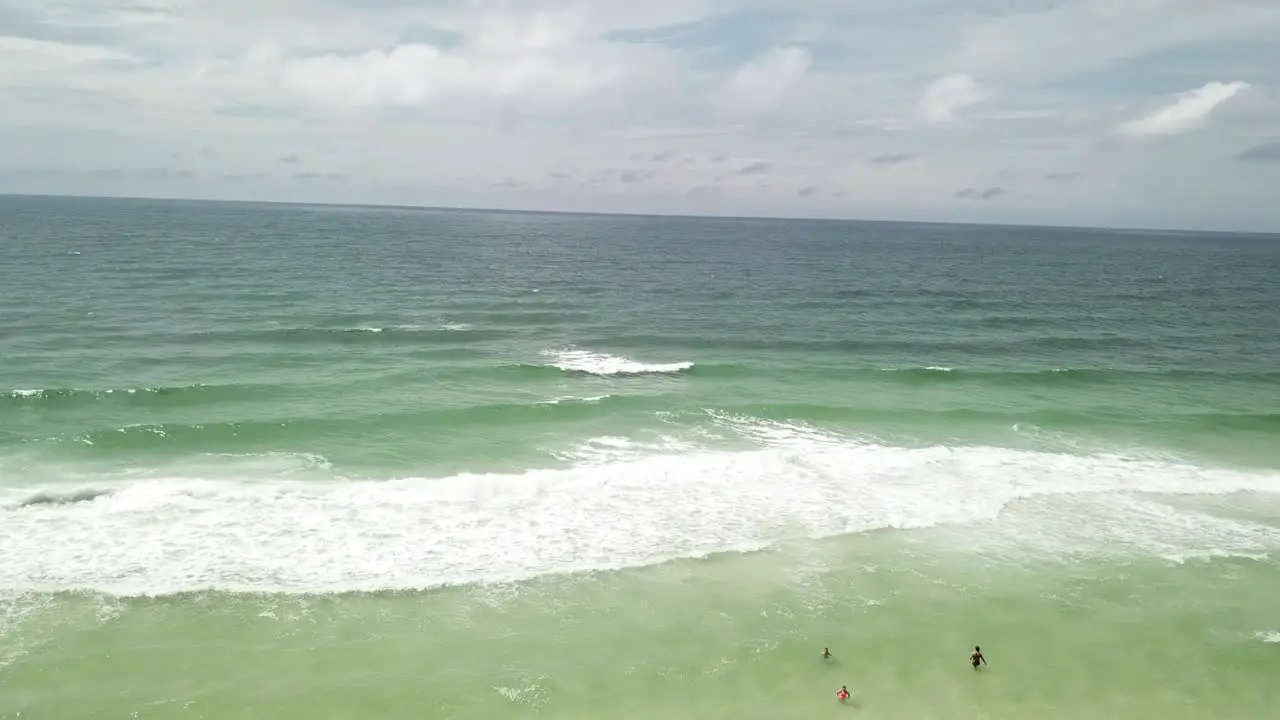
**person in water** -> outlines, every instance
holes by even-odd
[[[849,698],[850,694],[846,686],[842,686],[840,690],[837,693],[837,697],[839,701],[843,702]]]
[[[830,659],[833,657],[829,650],[829,648],[824,648],[824,651],[822,655],[823,659]]]
[[[973,653],[971,655],[971,662],[974,669],[978,669],[980,664],[986,664],[985,659],[980,649],[980,647],[975,645]]]

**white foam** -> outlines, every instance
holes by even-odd
[[[564,403],[571,403],[594,404],[613,396],[609,394],[592,396],[561,396],[543,401],[538,404],[558,405]]]
[[[541,354],[552,359],[552,365],[559,369],[570,372],[579,372],[603,376],[649,374],[669,374],[682,372],[693,367],[694,362],[682,362],[659,364],[652,364],[639,362],[623,357],[583,350],[548,350]]]
[[[710,410],[705,413],[714,424],[760,444],[772,447],[828,447],[857,445],[866,443],[848,437],[832,433],[799,421],[790,422],[759,419],[751,416],[733,414]]]
[[[638,461],[650,457],[695,451],[698,447],[693,443],[668,435],[658,435],[652,439],[647,441],[615,436],[601,436],[587,439],[567,450],[551,452],[552,456],[562,461],[581,466],[599,466]]]
[[[1265,643],[1280,643],[1280,631],[1261,631],[1257,633],[1255,637]]]
[[[1238,471],[1116,456],[1081,456],[981,447],[911,449],[845,441],[819,430],[731,418],[745,432],[755,430],[767,447],[742,452],[696,451],[670,437],[646,444],[629,438],[596,438],[578,467],[500,474],[330,482],[254,478],[250,481],[183,477],[118,479],[112,493],[81,504],[14,506],[34,489],[0,489],[0,590],[94,589],[123,595],[160,594],[201,589],[298,592],[423,588],[448,584],[504,582],[545,574],[637,566],[718,552],[761,549],[784,539],[820,537],[888,528],[922,528],[995,519],[1014,501],[1069,502],[1086,495],[1094,505],[1120,508],[1105,523],[1071,524],[1068,513],[1022,514],[1008,527],[1015,536],[1044,527],[1037,541],[1049,543],[1067,527],[1064,548],[1090,542],[1164,553],[1200,549],[1221,541],[1228,551],[1263,551],[1279,542],[1275,529],[1238,520],[1226,525],[1121,502],[1135,493],[1217,494],[1245,490],[1280,493],[1280,473]],[[1157,519],[1157,535],[1141,533]]]
[[[1131,556],[1137,554],[1159,557],[1174,563],[1182,563],[1192,559],[1231,556],[1263,558],[1270,549],[1280,547],[1280,529],[1239,518],[1218,515],[1191,507],[1182,507],[1146,493],[1105,492],[1097,494],[1084,493],[1061,496],[1046,495],[1020,501],[1007,508],[992,531],[966,540],[970,549],[1025,552],[1030,549],[1046,555],[1062,556],[1080,553]]]
[[[0,670],[63,634],[66,628],[84,627],[87,621],[101,624],[109,622],[120,614],[121,608],[118,602],[104,598],[99,598],[68,608],[57,603],[47,594],[0,591]]]

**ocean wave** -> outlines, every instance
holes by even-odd
[[[995,385],[1039,385],[1043,386],[1089,384],[1130,384],[1153,381],[1186,382],[1202,381],[1209,382],[1237,381],[1244,382],[1280,382],[1280,372],[1237,372],[1170,369],[1080,369],[1065,367],[1053,367],[1022,369],[981,369],[936,365],[880,368],[880,372],[893,373],[899,380],[938,383],[978,382]],[[863,370],[846,369],[839,371],[851,375],[865,374]]]
[[[108,496],[114,491],[110,489],[85,488],[67,491],[56,491],[44,490],[38,491],[23,499],[14,505],[15,508],[22,508],[49,505],[60,505],[89,502]]]
[[[111,396],[164,395],[186,394],[213,391],[228,387],[236,387],[251,389],[247,386],[212,386],[198,383],[189,385],[149,387],[95,389],[85,388],[49,388],[15,389],[8,394],[9,399],[22,401],[70,399],[75,398],[86,398],[99,399]]]
[[[410,324],[339,327],[279,327],[260,329],[215,330],[172,334],[166,337],[151,337],[152,342],[170,341],[187,345],[222,345],[242,343],[264,343],[294,345],[327,344],[384,343],[419,345],[467,343],[507,337],[509,333],[496,328],[482,329],[459,323],[448,323],[438,326],[427,326]]]
[[[295,438],[305,440],[317,437],[350,437],[352,432],[394,434],[437,431],[441,428],[514,426],[602,417],[618,411],[646,411],[661,405],[662,401],[650,395],[606,395],[545,401],[467,405],[455,407],[421,408],[412,404],[375,411],[317,416],[266,416],[200,423],[167,422],[159,423],[135,423],[113,428],[102,427],[73,434],[53,436],[30,441],[55,445],[82,446],[84,451],[128,453],[170,447],[179,452],[194,451],[226,453],[250,443],[274,444]]]
[[[785,332],[763,333],[744,327],[736,332],[725,329],[713,334],[690,334],[670,333],[602,335],[580,339],[583,345],[602,347],[644,347],[685,352],[728,351],[772,352],[792,356],[796,354],[837,356],[864,355],[877,356],[989,358],[1014,355],[1048,357],[1060,354],[1094,351],[1113,351],[1112,354],[1180,345],[1195,347],[1206,341],[1204,337],[1184,334],[1148,337],[1135,337],[1102,333],[1063,334],[1050,329],[1043,332],[967,333],[954,332],[922,334],[903,334],[886,330],[854,336],[813,335],[801,337]]]
[[[686,371],[694,367],[695,363],[691,362],[657,363],[646,363],[608,354],[575,349],[545,351],[541,354],[552,359],[551,366],[563,371],[603,376],[658,374],[673,374]]]
[[[601,466],[638,461],[648,457],[685,452],[695,452],[699,447],[696,443],[669,435],[660,435],[652,440],[641,440],[618,436],[602,436],[590,438],[567,450],[553,451],[552,456],[559,460],[575,466],[593,465]]]
[[[1255,637],[1265,643],[1280,643],[1280,631],[1261,631],[1257,633]]]
[[[1083,456],[982,447],[896,447],[839,436],[822,429],[727,415],[721,421],[760,438],[765,447],[743,451],[713,451],[685,445],[641,448],[630,438],[597,438],[594,447],[616,455],[573,467],[513,473],[326,483],[234,474],[119,480],[103,487],[112,491],[89,502],[17,506],[33,489],[0,490],[0,574],[0,590],[92,589],[119,595],[155,595],[199,590],[317,592],[405,589],[513,581],[540,575],[616,569],[727,552],[753,552],[785,540],[877,531],[961,528],[977,523],[995,523],[947,545],[998,552],[1018,542],[1045,553],[1092,551],[1141,552],[1165,557],[1266,552],[1280,545],[1280,528],[1159,503],[1148,494],[1211,495],[1245,491],[1280,492],[1280,473],[1237,471],[1121,456]]]
[[[1258,373],[1176,370],[1124,370],[1053,368],[1018,370],[986,370],[935,364],[929,365],[873,368],[852,368],[821,365],[790,365],[784,370],[789,376],[822,379],[932,386],[965,385],[1042,387],[1125,386],[1148,382],[1189,383],[1280,383],[1280,372]],[[552,362],[544,365],[443,364],[423,371],[443,378],[476,379],[498,374],[575,373],[605,377],[649,374],[670,375],[692,372],[705,379],[728,379],[767,376],[771,370],[746,363],[647,363],[613,355],[582,350],[551,350],[541,353]],[[9,403],[64,402],[75,400],[159,401],[176,398],[236,399],[251,396],[258,398],[283,389],[306,387],[274,384],[195,384],[106,388],[19,388],[0,393],[0,408]],[[437,348],[419,351],[425,359],[440,361],[446,352],[469,361],[477,358],[474,350]],[[1247,420],[1269,421],[1264,412]],[[1214,413],[1201,413],[1208,420]]]
[[[592,396],[561,396],[542,401],[538,404],[557,405],[567,403],[573,403],[592,404],[607,400],[615,396],[609,394]]]
[[[1280,433],[1280,413],[1222,412],[1166,412],[1154,415],[1107,408],[1070,410],[1053,407],[1000,408],[946,407],[929,408],[887,407],[852,407],[841,405],[805,403],[769,403],[705,409],[712,415],[719,413],[749,415],[788,421],[798,418],[897,428],[899,432],[914,427],[984,427],[1007,429],[1024,434],[1028,432],[1070,432],[1095,433],[1102,424],[1114,431],[1124,430],[1140,433],[1157,431],[1202,432],[1225,431],[1259,433]]]
[[[154,460],[160,455],[180,456],[192,452],[227,453],[248,448],[264,450],[322,438],[350,437],[355,433],[405,437],[475,427],[487,430],[565,423],[603,421],[624,416],[651,427],[655,421],[678,427],[685,434],[725,428],[738,438],[763,443],[771,427],[781,428],[779,437],[796,438],[797,428],[807,427],[805,423],[828,423],[856,429],[879,442],[913,439],[917,428],[950,428],[953,437],[968,437],[965,431],[999,432],[1037,442],[1040,448],[1080,453],[1141,443],[1143,438],[1198,435],[1226,432],[1269,436],[1280,432],[1280,413],[1165,413],[1151,417],[1106,410],[1072,411],[1058,409],[884,408],[804,403],[773,404],[749,403],[718,408],[683,402],[678,393],[639,393],[559,396],[515,402],[423,408],[411,403],[384,405],[380,411],[290,416],[267,414],[201,423],[167,422],[105,426],[59,435],[26,438],[26,442],[83,457],[126,457],[139,451]],[[849,436],[828,436],[816,429],[806,442],[850,442]],[[1099,436],[1099,427],[1107,427],[1107,436]]]

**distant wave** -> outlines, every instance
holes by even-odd
[[[136,423],[118,427],[100,427],[78,433],[39,439],[42,443],[76,448],[79,454],[130,456],[134,452],[190,452],[227,453],[239,451],[248,443],[253,447],[268,447],[297,440],[308,441],[318,437],[345,436],[354,433],[376,433],[383,436],[437,431],[441,428],[466,426],[485,428],[538,425],[543,423],[607,417],[620,412],[653,412],[670,402],[661,396],[604,395],[434,408],[411,407],[354,414],[312,416],[243,418],[203,423],[164,422],[160,423]]]
[[[97,389],[85,388],[20,389],[11,390],[10,396],[16,398],[36,399],[57,397],[98,396],[118,394],[127,395],[133,395],[141,393],[162,394],[170,394],[205,391],[215,387],[201,383],[196,383],[188,385],[168,386],[156,386]]]
[[[187,344],[229,344],[250,342],[292,344],[360,343],[365,342],[423,344],[453,344],[463,342],[475,342],[508,336],[509,332],[494,328],[482,330],[463,323],[447,323],[439,326],[426,326],[409,324],[393,325],[373,325],[346,327],[287,327],[204,331],[191,333],[176,333],[171,335],[171,341]],[[165,340],[156,336],[153,341]]]
[[[1060,367],[1033,369],[975,369],[945,365],[882,367],[879,372],[894,373],[901,382],[955,383],[974,382],[996,385],[1040,385],[1047,386],[1073,384],[1128,384],[1155,381],[1186,382],[1197,381],[1218,382],[1227,381],[1280,383],[1280,372],[1242,372],[1170,369],[1079,369]],[[867,372],[854,369],[840,369],[833,372],[842,375],[856,376]]]
[[[691,362],[659,363],[646,363],[604,353],[573,349],[569,350],[544,350],[543,355],[552,359],[551,365],[563,371],[603,376],[657,374],[673,374],[686,371],[694,367],[695,363]]]
[[[657,348],[676,351],[693,352],[712,349],[783,353],[793,356],[798,353],[846,356],[850,354],[891,354],[909,357],[933,358],[951,356],[984,357],[1004,357],[1014,353],[1050,356],[1055,353],[1097,351],[1127,351],[1150,348],[1165,348],[1179,343],[1194,347],[1204,342],[1205,337],[1185,334],[1132,337],[1102,333],[1065,334],[1051,330],[1040,332],[941,334],[882,333],[847,337],[816,335],[800,337],[754,333],[745,328],[737,333],[725,330],[704,335],[667,333],[601,335],[578,340],[585,346],[605,347],[610,346]]]
[[[119,595],[159,595],[208,589],[300,593],[408,589],[520,580],[532,576],[624,568],[728,552],[754,552],[784,540],[889,530],[902,531],[983,524],[981,531],[964,534],[964,549],[1006,556],[1011,552],[1144,554],[1174,558],[1261,553],[1280,546],[1280,529],[1195,509],[1195,504],[1161,502],[1159,495],[1216,495],[1247,491],[1280,493],[1280,474],[1195,467],[1184,463],[1104,455],[1084,456],[983,447],[894,447],[805,425],[724,415],[725,427],[761,441],[755,450],[710,450],[678,440],[597,437],[580,449],[582,463],[563,469],[324,483],[245,475],[238,465],[219,476],[212,466],[195,475],[111,482],[112,501],[45,504],[38,513],[20,506],[33,490],[0,489],[0,591],[92,589]]]
[[[202,423],[139,423],[118,427],[100,427],[79,433],[27,440],[85,457],[127,457],[134,453],[183,454],[193,452],[226,453],[249,447],[262,450],[320,438],[372,433],[386,437],[438,432],[443,428],[475,427],[490,431],[496,428],[532,427],[547,423],[605,420],[622,416],[651,419],[666,415],[683,427],[695,429],[729,416],[747,416],[798,427],[801,419],[881,430],[895,438],[918,427],[978,427],[1043,439],[1060,438],[1052,444],[1062,450],[1082,442],[1101,441],[1096,432],[1101,422],[1113,440],[1138,442],[1149,433],[1206,434],[1225,430],[1269,436],[1280,433],[1280,414],[1181,413],[1144,417],[1115,413],[1070,411],[1050,408],[1016,410],[864,408],[822,404],[747,403],[710,409],[682,401],[676,393],[565,395],[519,402],[428,408],[406,406],[369,413],[287,417],[269,416]]]
[[[198,383],[193,385],[150,387],[95,389],[83,388],[54,388],[16,389],[7,394],[9,399],[22,401],[51,400],[79,398],[99,399],[110,396],[163,395],[170,395],[206,392],[217,389],[216,387]]]
[[[175,403],[214,402],[252,397],[260,399],[278,391],[284,390],[287,386],[262,384],[226,385],[196,383],[190,385],[108,388],[46,388],[16,389],[0,395],[0,411],[7,406],[25,406],[33,404],[64,406],[85,403],[117,402],[151,407]]]
[[[615,396],[608,394],[595,396],[562,396],[546,400],[540,402],[540,404],[558,405],[564,403],[597,403]]]
[[[1207,382],[1280,383],[1280,372],[1255,373],[1189,370],[1127,370],[1052,368],[1021,370],[986,370],[936,365],[853,369],[820,365],[789,365],[782,372],[790,375],[922,385],[979,383],[994,386],[1031,386],[1124,385],[1155,381],[1188,383]],[[582,350],[555,350],[541,353],[551,361],[545,365],[440,365],[431,371],[449,377],[532,371],[569,372],[600,376],[615,376],[657,374],[678,374],[696,370],[694,362],[648,363],[612,355]],[[188,385],[110,388],[19,388],[0,393],[0,404],[48,401],[127,399],[136,402],[146,398],[206,396],[210,399],[267,393],[286,387],[278,385],[224,385],[196,383]],[[776,369],[742,363],[700,363],[696,365],[697,376],[705,378],[736,378],[780,372]],[[476,359],[473,353],[458,354],[459,359]]]
[[[1037,425],[1044,428],[1096,428],[1100,421],[1114,428],[1148,428],[1214,431],[1223,429],[1280,433],[1280,413],[1227,413],[1205,412],[1163,413],[1149,417],[1120,412],[1072,410],[1040,406],[1004,409],[985,409],[958,407],[932,409],[922,408],[851,407],[836,405],[789,403],[769,403],[723,408],[727,412],[750,413],[772,418],[806,418],[872,422],[895,421],[899,428],[922,423],[931,426],[946,424],[982,423],[990,427],[1010,427],[1018,423]]]

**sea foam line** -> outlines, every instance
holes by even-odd
[[[514,581],[540,575],[632,567],[723,552],[760,550],[785,539],[822,537],[890,528],[911,529],[994,520],[1014,502],[1067,502],[1092,495],[1103,519],[1087,522],[1059,513],[1025,515],[1039,527],[1073,529],[1072,543],[1105,543],[1119,533],[1126,548],[1170,554],[1263,552],[1280,542],[1276,528],[1185,513],[1140,502],[1131,493],[1222,494],[1245,490],[1280,492],[1280,474],[1202,468],[1171,462],[974,447],[905,448],[845,442],[806,428],[787,438],[784,424],[773,424],[760,435],[770,447],[734,452],[669,447],[611,462],[519,473],[323,483],[282,479],[232,480],[173,477],[125,482],[98,497],[75,503],[14,506],[32,490],[0,490],[0,590],[92,589],[120,595],[153,595],[205,589],[286,592],[366,591]],[[601,438],[596,451],[628,453],[634,441]],[[1052,549],[1056,533],[1040,532],[1037,541]]]

